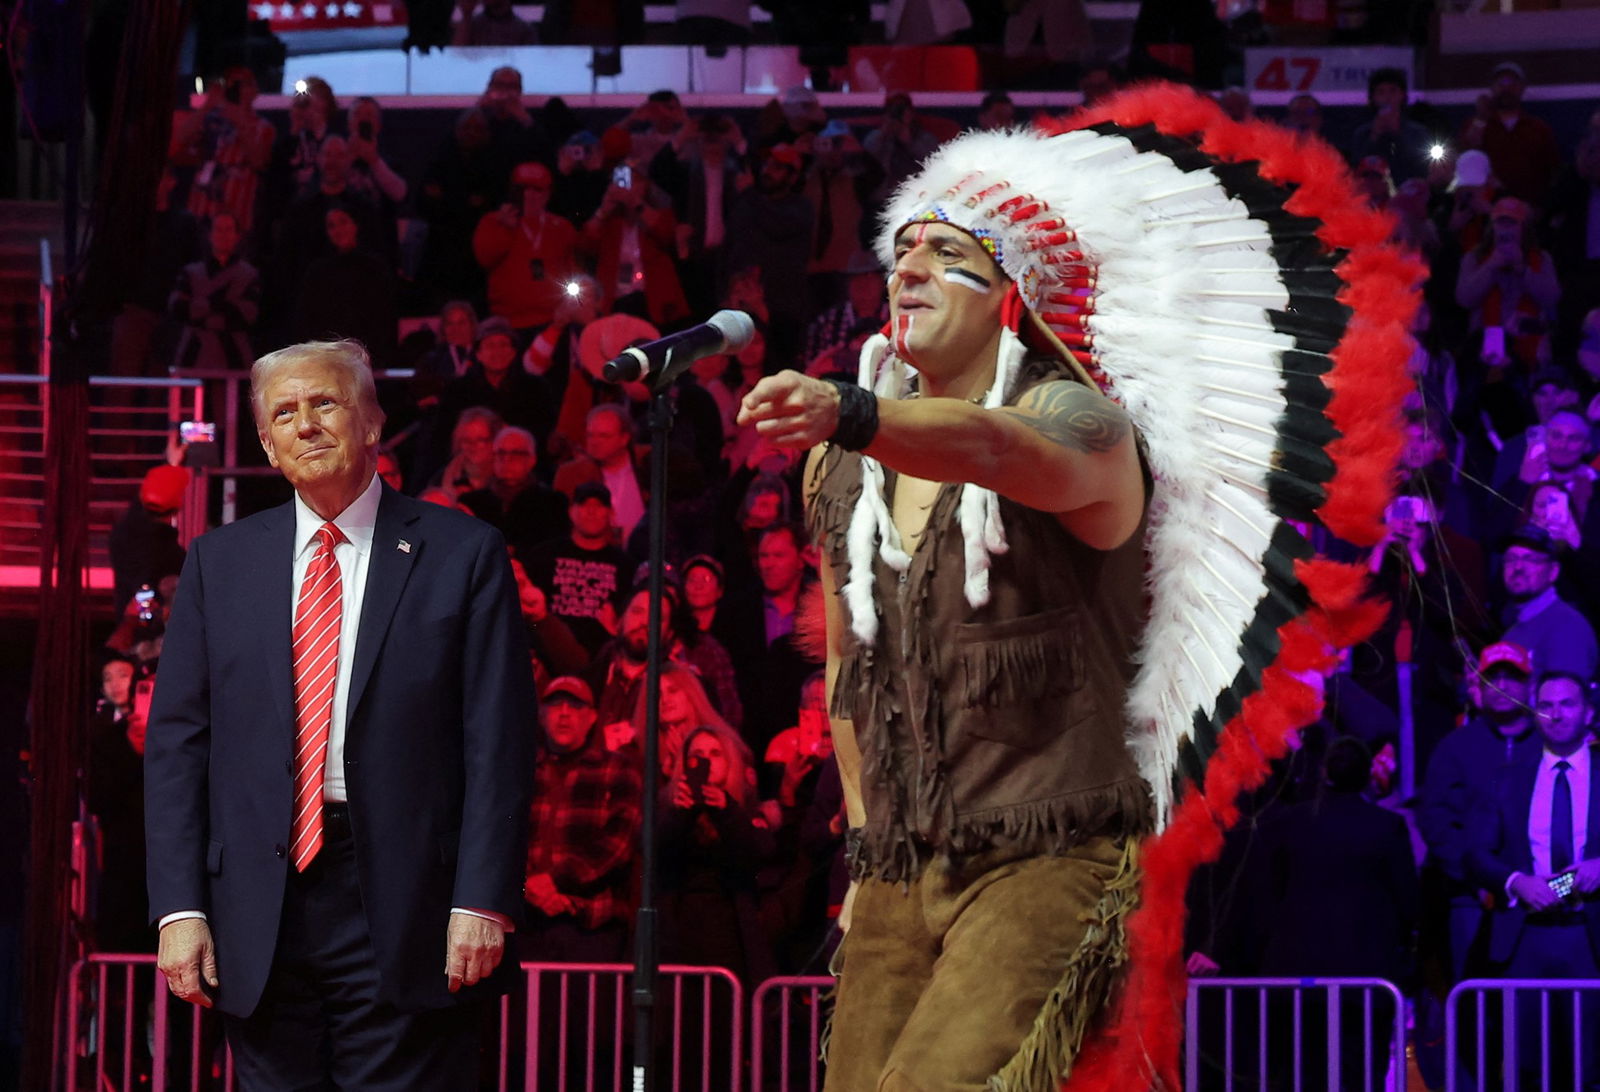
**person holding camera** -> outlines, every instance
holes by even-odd
[[[1503,197],[1492,205],[1489,230],[1473,251],[1462,258],[1456,289],[1457,304],[1470,312],[1469,328],[1482,336],[1481,361],[1493,370],[1514,362],[1529,370],[1550,362],[1549,330],[1561,292],[1552,257],[1534,241],[1528,222],[1532,211],[1526,203],[1513,197]]]
[[[490,312],[507,320],[516,329],[523,343],[550,323],[564,295],[566,285],[579,270],[573,256],[579,237],[570,221],[547,211],[553,182],[550,170],[541,163],[529,161],[519,164],[510,174],[510,190],[506,202],[480,219],[473,237],[473,253],[487,275]]]
[[[677,222],[668,195],[651,181],[642,158],[631,157],[614,166],[609,185],[595,214],[582,227],[584,246],[595,261],[595,276],[602,294],[602,313],[622,312],[644,319],[663,329],[688,317],[689,307],[677,269]]]
[[[750,751],[733,731],[715,721],[693,728],[675,749],[675,771],[660,791],[658,827],[661,903],[661,955],[663,962],[726,967],[745,981],[758,981],[770,974],[772,961],[757,913],[756,871],[773,853],[775,839],[759,808]]]

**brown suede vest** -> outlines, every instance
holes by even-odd
[[[946,483],[939,491],[909,570],[903,576],[875,557],[875,598],[881,617],[875,645],[862,647],[849,632],[833,696],[832,715],[852,720],[862,755],[861,789],[867,814],[855,873],[895,881],[912,880],[935,855],[959,860],[994,848],[1025,855],[1057,855],[1096,835],[1143,834],[1150,826],[1149,794],[1124,741],[1124,701],[1143,620],[1143,528],[1115,551],[1099,552],[1071,537],[1054,516],[1000,498],[1008,552],[992,556],[989,603],[974,610],[964,598],[964,543],[957,516],[961,486]],[[850,573],[845,536],[861,490],[860,456],[833,447],[823,457],[810,515],[813,533],[823,545],[836,589],[843,589]],[[1017,389],[1069,375],[1050,360],[1030,360]],[[886,491],[891,505],[896,476],[886,470]],[[839,609],[848,627],[848,604]]]

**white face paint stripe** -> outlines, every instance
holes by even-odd
[[[904,361],[914,364],[914,359],[910,345],[914,316],[906,314],[900,316],[897,324],[895,345],[897,354]]]
[[[976,273],[960,267],[949,267],[944,270],[944,277],[947,282],[961,285],[980,294],[988,294],[992,289],[992,285],[987,279]]]

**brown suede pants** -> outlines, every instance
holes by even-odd
[[[828,1050],[826,1092],[965,1092],[988,1089],[1052,1091],[1069,1069],[1086,1023],[1102,1005],[1124,956],[1121,921],[1135,894],[1136,850],[1123,840],[1101,836],[1075,848],[1068,856],[1009,859],[1001,853],[988,853],[959,867],[936,861],[910,886],[877,880],[863,881],[855,898],[851,929],[841,947],[838,991]]]

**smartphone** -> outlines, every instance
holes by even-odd
[[[153,677],[148,677],[139,680],[135,685],[133,700],[133,715],[142,723],[148,722],[155,681]]]
[[[1544,444],[1546,432],[1544,424],[1532,424],[1525,429],[1526,446],[1530,449],[1535,446]]]
[[[612,176],[612,186],[624,189],[632,189],[632,174],[631,167],[625,163],[614,168]]]
[[[135,593],[134,600],[138,607],[137,617],[139,621],[144,622],[152,621],[154,617],[154,603],[156,596],[156,592],[147,586],[143,586]]]
[[[694,795],[697,801],[704,800],[704,789],[708,781],[709,773],[709,761],[701,755],[690,755],[685,760],[684,778]]]
[[[357,133],[360,139],[367,141],[373,140],[373,128],[371,120],[361,120],[357,126]]]
[[[229,81],[225,89],[225,97],[230,103],[239,104],[242,100],[242,86],[241,82],[237,80]]]
[[[179,426],[179,435],[181,442],[186,444],[199,442],[214,443],[216,439],[216,427],[214,422],[208,422],[193,420],[181,422]]]

